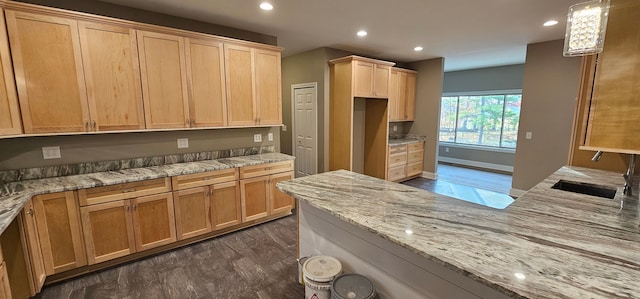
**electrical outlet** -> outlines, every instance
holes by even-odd
[[[273,133],[269,132],[271,133],[268,133],[268,141],[273,141]]]
[[[254,142],[262,142],[262,135],[260,134],[254,134]]]
[[[60,146],[53,146],[51,147],[42,147],[43,159],[57,159],[61,158]]]
[[[526,132],[525,138],[528,139],[532,139],[532,132]]]
[[[392,127],[393,132],[396,132],[397,130],[397,125],[393,125],[393,129]]]
[[[178,138],[177,141],[177,146],[179,149],[184,148],[188,148],[189,146],[188,138]]]
[[[445,147],[445,152],[449,153],[447,152],[449,152],[449,147]]]
[[[282,131],[286,132],[287,130],[287,126],[285,125],[282,126]]]

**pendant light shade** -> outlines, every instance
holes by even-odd
[[[610,0],[597,0],[576,4],[570,7],[568,15],[564,46],[564,56],[580,56],[600,53],[603,49],[605,37],[607,21],[610,3]]]

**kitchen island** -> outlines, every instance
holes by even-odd
[[[279,183],[277,188],[299,199],[300,256],[323,254],[337,256],[348,271],[367,275],[374,283],[383,298],[640,298],[640,219],[638,215],[638,197],[624,197],[620,187],[613,200],[552,189],[552,185],[560,179],[618,187],[624,184],[620,174],[583,168],[563,167],[504,209],[498,210],[418,189],[341,170]]]

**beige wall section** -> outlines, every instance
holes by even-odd
[[[246,147],[274,145],[278,152],[280,142],[279,127],[272,127],[268,128],[249,128],[151,132],[63,136],[31,137],[7,139],[0,139],[0,147],[2,151],[0,158],[0,170],[4,170],[79,163],[172,154],[239,148]],[[46,146],[60,146],[62,159],[43,160],[42,149]],[[189,148],[183,149],[177,149],[177,138],[189,138]],[[261,143],[253,143],[253,134],[263,134]],[[268,132],[274,133],[274,141],[266,141]]]
[[[523,95],[518,136],[518,141],[515,158],[512,188],[525,191],[531,188],[559,168],[566,165],[571,138],[573,116],[580,76],[581,58],[563,58],[563,39],[548,42],[529,44],[527,48],[523,88]],[[525,132],[532,132],[532,140],[525,139]]]
[[[292,85],[307,83],[317,82],[317,94],[318,146],[317,150],[318,158],[318,173],[324,172],[327,168],[328,156],[328,125],[327,121],[328,117],[329,89],[329,71],[328,60],[349,55],[352,53],[329,48],[319,48],[314,50],[291,56],[282,59],[282,84],[283,122],[287,127],[287,131],[281,132],[281,152],[288,154],[292,154],[292,134],[293,130],[291,89]]]
[[[437,172],[438,138],[439,118],[443,81],[444,57],[415,62],[409,64],[409,68],[417,71],[416,96],[415,113],[416,117],[408,132],[410,134],[426,136],[425,142],[424,161],[424,171],[435,174]]]
[[[447,72],[444,74],[443,93],[452,92],[482,91],[495,90],[521,89],[523,84],[524,64],[511,65],[467,70]]]
[[[225,26],[219,25],[157,13],[118,5],[94,0],[18,0],[16,1],[76,11],[140,22],[211,34],[272,45],[277,45],[277,37],[248,31]]]

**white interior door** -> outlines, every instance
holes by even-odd
[[[317,115],[316,111],[317,101],[317,85],[314,83],[310,84],[297,85],[292,87],[294,103],[294,154],[296,158],[295,165],[295,173],[296,177],[300,177],[317,173]]]

